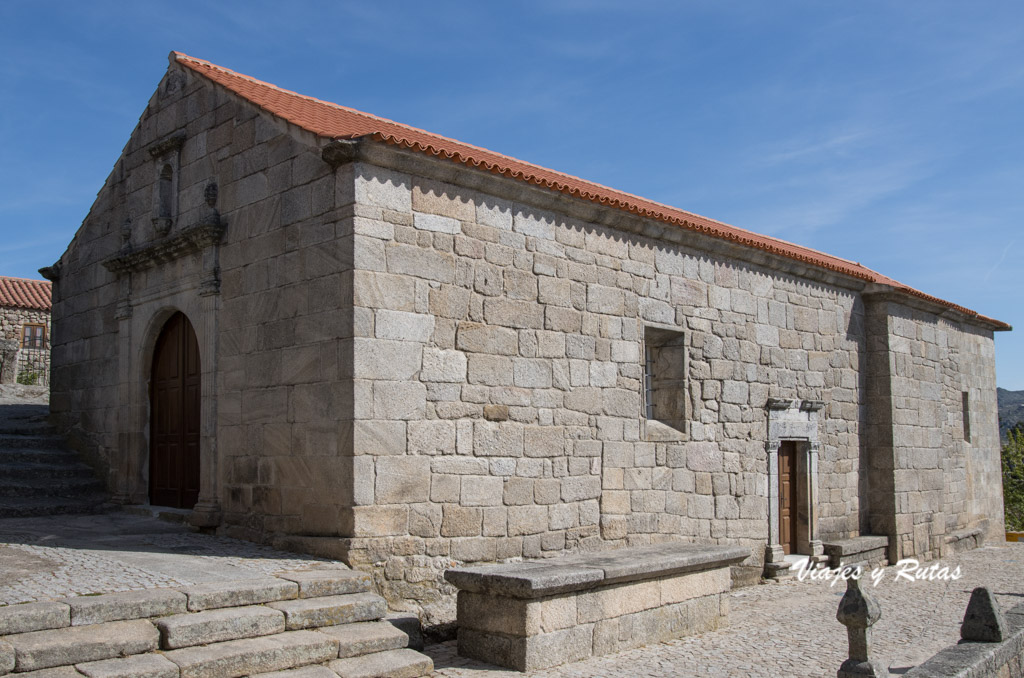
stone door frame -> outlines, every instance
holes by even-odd
[[[216,324],[219,295],[198,295],[196,289],[162,290],[148,298],[141,299],[133,295],[130,306],[119,314],[118,350],[120,378],[118,393],[119,402],[117,484],[112,501],[123,504],[149,504],[149,465],[151,406],[150,399],[150,380],[156,342],[166,322],[177,312],[183,313],[192,325],[199,347],[201,368],[200,463],[200,481],[199,498],[189,519],[191,524],[201,527],[212,527],[219,524],[222,516],[219,499],[218,466],[216,443],[217,404],[216,393]]]
[[[822,401],[771,398],[768,403],[768,439],[765,445],[768,464],[768,477],[769,537],[765,553],[765,563],[783,563],[785,558],[781,537],[779,494],[779,455],[783,442],[790,441],[796,443],[797,478],[801,486],[797,494],[796,509],[799,517],[806,515],[805,523],[798,518],[797,544],[800,555],[819,556],[824,553],[818,525],[818,465],[820,445],[818,439],[818,414],[825,405]]]

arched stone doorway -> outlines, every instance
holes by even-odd
[[[200,489],[201,389],[201,362],[198,342],[191,323],[183,313],[177,311],[163,326],[154,348],[150,385],[151,422],[150,431],[149,498],[152,505],[192,509],[198,501]]]

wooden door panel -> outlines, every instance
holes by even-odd
[[[156,344],[153,360],[151,384],[151,418],[150,499],[152,504],[185,508],[192,508],[198,499],[201,396],[201,365],[197,339],[190,323],[182,313],[176,313],[166,323]]]
[[[795,443],[786,441],[782,444],[779,451],[778,465],[779,469],[779,499],[780,541],[785,554],[797,553],[797,464]]]

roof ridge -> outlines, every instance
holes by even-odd
[[[1009,325],[917,290],[853,261],[802,245],[762,234],[561,172],[356,109],[295,92],[173,50],[168,59],[182,65],[265,111],[321,138],[372,138],[383,142],[440,157],[586,200],[751,248],[768,252],[813,266],[865,281],[885,285],[992,323],[999,329],[1009,329]]]

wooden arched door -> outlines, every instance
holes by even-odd
[[[191,509],[198,501],[200,472],[200,419],[201,375],[199,347],[192,325],[184,314],[177,312],[164,325],[155,347],[150,385],[151,393],[150,463],[149,479],[150,504]]]

